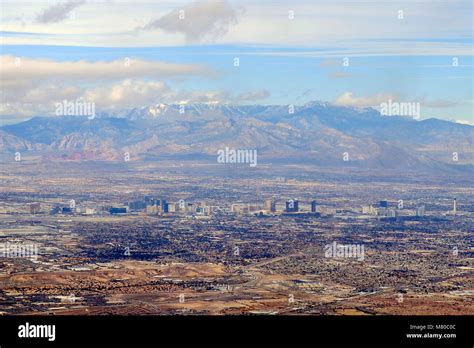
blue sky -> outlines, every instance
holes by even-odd
[[[248,1],[177,1],[171,2],[79,1],[8,2],[2,4],[1,46],[2,100],[0,112],[5,122],[13,122],[37,115],[54,114],[54,104],[64,99],[89,99],[95,102],[99,110],[127,108],[145,104],[207,102],[255,104],[302,104],[312,100],[319,100],[359,107],[376,107],[390,99],[401,102],[420,102],[422,118],[434,117],[466,123],[473,123],[473,106],[472,5],[471,1],[378,1],[265,1],[258,5]],[[239,58],[239,66],[234,66],[234,58]]]

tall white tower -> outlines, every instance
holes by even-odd
[[[453,200],[453,215],[456,215],[457,211],[457,201],[455,197]]]

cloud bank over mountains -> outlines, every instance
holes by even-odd
[[[117,110],[155,103],[166,103],[297,104],[316,99],[330,101],[342,106],[375,107],[388,100],[411,101],[421,103],[422,117],[434,117],[472,123],[473,64],[472,55],[472,2],[393,1],[325,0],[315,3],[307,0],[254,2],[243,0],[210,0],[159,2],[144,0],[130,1],[56,0],[36,2],[18,0],[4,2],[0,14],[1,27],[0,86],[2,94],[0,113],[4,122],[13,122],[37,115],[51,115],[57,101],[82,99],[97,103],[97,109]]]

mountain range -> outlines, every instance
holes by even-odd
[[[345,153],[351,165],[384,169],[397,168],[403,169],[472,171],[474,162],[474,127],[432,118],[418,121],[408,117],[394,116],[383,116],[373,108],[345,107],[323,102],[311,102],[294,108],[290,114],[288,105],[252,105],[190,104],[185,106],[160,104],[125,110],[114,113],[100,113],[93,119],[81,116],[35,117],[20,123],[0,127],[0,152],[32,151],[52,160],[122,160],[125,152],[130,152],[130,160],[168,158],[184,159],[215,158],[217,151],[226,147],[238,149],[257,149],[259,159],[273,162],[308,163],[323,166],[338,166],[347,165],[343,159]]]

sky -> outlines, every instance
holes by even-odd
[[[57,102],[79,100],[95,102],[97,110],[112,111],[162,103],[184,103],[207,102],[211,103],[299,105],[316,100],[357,107],[378,107],[387,101],[420,103],[421,119],[434,117],[461,123],[474,124],[473,107],[473,30],[472,1],[449,0],[375,1],[341,1],[337,0],[311,1],[154,1],[88,0],[44,1],[2,0],[0,15],[0,115],[3,123],[14,123],[36,116],[53,116]]]

